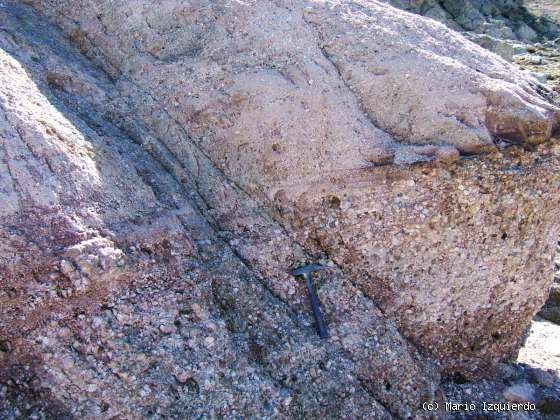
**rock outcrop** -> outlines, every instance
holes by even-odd
[[[551,287],[549,297],[545,305],[539,313],[541,317],[557,324],[560,324],[560,245],[558,248],[558,254],[555,260],[555,270],[554,283]]]
[[[0,413],[47,411],[84,417],[127,417],[203,415],[322,416],[409,417],[420,413],[422,402],[440,399],[440,374],[476,377],[491,373],[496,363],[514,355],[527,324],[544,301],[552,279],[552,260],[559,231],[560,148],[550,139],[560,116],[553,94],[523,72],[440,24],[375,1],[273,1],[249,2],[217,1],[115,2],[106,0],[27,1],[35,10],[8,0],[0,7],[1,215],[0,318],[1,370],[10,381],[4,388]],[[293,266],[320,259],[335,269],[319,276],[319,295],[332,333],[328,342],[314,337],[304,287],[288,273]]]
[[[544,14],[540,16],[531,13],[529,2],[521,0],[388,0],[392,5],[414,13],[421,14],[441,22],[459,31],[468,31],[474,34],[484,34],[495,39],[512,39],[527,43],[531,43],[543,38],[557,38],[560,34],[560,25],[548,16]]]
[[[399,8],[434,19],[457,31],[461,32],[472,41],[494,52],[509,61],[514,61],[515,56],[527,54],[533,43],[546,41],[550,42],[560,36],[560,26],[558,22],[556,11],[551,15],[542,11],[554,10],[554,6],[547,5],[540,1],[508,0],[488,0],[484,1],[472,0],[388,0],[387,2]]]

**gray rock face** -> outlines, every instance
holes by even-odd
[[[509,387],[504,391],[504,396],[506,400],[518,403],[535,403],[536,401],[535,392],[533,388],[530,384],[523,384],[516,384]]]
[[[539,312],[539,316],[557,324],[560,324],[560,259],[557,254],[555,262],[555,279],[554,283],[550,289],[549,296],[545,305]]]
[[[543,301],[552,277],[552,256],[558,232],[558,146],[548,141],[558,122],[559,110],[535,83],[512,66],[436,22],[372,1],[334,2],[240,2],[220,1],[113,2],[100,0],[28,1],[43,17],[13,1],[0,8],[0,102],[2,211],[0,257],[1,313],[2,371],[10,375],[27,362],[48,394],[37,410],[59,410],[59,400],[74,416],[126,417],[247,414],[258,413],[264,417],[363,416],[375,418],[406,417],[420,413],[422,402],[439,398],[439,375],[459,372],[474,377],[490,373],[496,362],[515,354],[522,331]],[[288,274],[295,265],[318,260],[336,267],[318,277],[318,291],[332,336],[327,342],[316,339],[303,284]],[[17,382],[9,385],[5,413],[19,411]],[[45,18],[58,24],[86,59]],[[88,395],[78,401],[74,388]],[[521,146],[501,149],[509,141]],[[486,152],[472,160],[464,155]]]
[[[551,40],[560,37],[560,26],[557,21],[539,10],[539,6],[546,10],[556,6],[544,5],[540,6],[540,2],[489,0],[485,1],[469,0],[417,0],[413,1],[405,0],[387,0],[386,2],[405,10],[428,17],[440,22],[453,29],[461,32],[474,42],[512,62],[513,55],[526,53],[527,43],[533,43],[545,39]]]
[[[536,16],[531,13],[526,2],[522,0],[483,0],[388,0],[386,2],[405,10],[426,16],[441,22],[454,29],[461,31],[469,31],[490,36],[499,39],[510,39],[528,43],[535,42],[539,37],[556,38],[560,33],[560,27],[557,22],[545,16]]]

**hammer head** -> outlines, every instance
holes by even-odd
[[[331,269],[334,267],[331,267],[319,264],[309,264],[300,267],[292,271],[292,275],[294,276],[298,276],[316,271],[327,269]]]

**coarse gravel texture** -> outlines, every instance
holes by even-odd
[[[530,384],[539,410],[526,416],[556,415],[558,372],[546,372],[546,350],[521,365],[512,364],[527,326],[548,295],[559,225],[559,141],[549,139],[559,117],[553,94],[513,66],[439,25],[375,2],[166,2],[161,4],[93,1],[27,2],[61,26],[66,35],[26,5],[12,1],[0,1],[0,192],[2,198],[0,232],[0,418],[145,418],[224,417],[295,418],[424,418],[423,402],[462,401],[474,391],[481,402],[508,399],[507,387]],[[322,341],[316,336],[304,286],[288,273],[293,267],[313,260],[333,267],[314,278],[332,337]],[[432,67],[434,73],[407,80],[406,66]],[[396,95],[376,95],[376,85],[393,82]],[[396,108],[411,116],[403,126],[391,115]],[[451,36],[458,44],[450,51],[440,42]],[[400,31],[409,37],[397,44],[391,36]],[[378,42],[388,47],[381,52],[369,48]],[[423,43],[421,49],[409,49],[412,41]],[[382,22],[386,31],[371,31]]]
[[[252,202],[240,197],[241,206],[251,202],[262,209],[307,248],[336,262],[422,349],[439,359],[448,374],[459,368],[482,373],[496,358],[510,357],[527,322],[542,304],[551,278],[550,257],[557,228],[554,224],[557,198],[554,148],[541,155],[525,155],[521,149],[512,149],[500,165],[501,149],[516,141],[531,147],[548,138],[557,123],[558,110],[549,95],[516,68],[439,24],[376,2],[286,2],[283,6],[262,1],[249,6],[215,1],[204,8],[169,1],[164,9],[120,3],[83,1],[79,2],[30,2],[59,25],[127,90],[122,93],[174,159],[186,178],[194,172],[196,187],[211,208],[223,230],[230,230],[236,217],[244,217],[238,209],[232,211],[233,191],[221,192],[220,177],[249,196]],[[290,304],[294,280],[285,278],[286,260],[269,261],[283,247],[278,242],[270,252],[256,241],[267,242],[274,234],[262,231],[231,238],[238,253],[261,271],[272,290]],[[486,163],[461,164],[457,180],[443,167],[464,153],[497,152],[497,166],[490,166],[484,177]],[[483,285],[482,299],[465,300],[462,277],[476,270],[471,286]],[[409,169],[391,165],[436,160],[442,164],[424,175],[422,165]],[[408,229],[420,237],[434,237],[430,247],[420,248],[406,237]],[[422,281],[417,272],[441,257],[430,281]],[[374,246],[354,241],[372,235],[391,238],[391,250],[386,239]],[[525,294],[523,281],[537,278],[544,283]],[[409,272],[397,262],[406,255],[422,261],[409,264]],[[437,324],[462,338],[441,338]],[[372,206],[384,201],[388,211],[381,215]],[[377,265],[378,254],[390,251],[383,266]],[[503,293],[503,306],[487,307]],[[437,294],[442,305],[425,305]],[[495,328],[508,318],[508,332]],[[299,208],[309,210],[315,221],[299,213]],[[524,188],[537,180],[543,189]],[[246,32],[236,33],[231,25],[244,26]],[[192,40],[193,45],[177,44],[176,39]],[[484,209],[472,200],[476,197],[489,206]],[[492,172],[500,166],[503,176],[496,178]],[[479,170],[483,180],[468,179]],[[468,213],[479,218],[466,225]],[[394,33],[408,34],[396,43]],[[459,283],[448,288],[449,275]],[[505,194],[496,194],[502,182]],[[344,208],[336,215],[338,200]],[[300,231],[302,220],[310,224]],[[467,245],[473,254],[461,252]],[[343,197],[342,188],[353,193]],[[452,259],[449,247],[457,248]],[[409,68],[424,69],[413,74]]]

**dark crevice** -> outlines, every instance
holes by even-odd
[[[240,185],[234,180],[228,177],[190,137],[180,123],[154,98],[152,94],[146,91],[126,76],[122,71],[118,70],[121,77],[122,77],[140,91],[146,94],[153,102],[159,106],[161,111],[172,121],[189,142],[203,156],[213,169],[245,196],[244,198],[248,200],[258,208],[262,215],[267,215],[270,223],[275,223],[276,227],[280,228],[284,235],[300,247],[307,258],[310,259],[311,255],[306,252],[304,246],[300,243],[291,239],[288,231],[284,225],[276,220],[274,216],[270,214],[268,210],[257,204],[250,194]],[[242,264],[248,268],[255,276],[263,287],[276,299],[281,302],[292,320],[297,320],[297,314],[291,309],[290,305],[286,302],[271,289],[263,279],[259,269],[252,264],[246,259],[233,247],[228,242],[221,240],[222,244],[232,252]],[[198,207],[198,211],[208,222],[215,234],[220,231],[219,225],[208,216],[204,210]],[[211,208],[204,199],[200,185],[195,179],[197,195],[206,203],[207,209]],[[363,389],[374,399],[386,408],[371,391],[367,386]],[[374,301],[364,292],[364,296],[369,300],[377,307]],[[119,69],[119,67],[111,62],[106,56],[104,56],[115,69]],[[403,336],[406,341],[410,343],[412,347],[418,350],[415,345]],[[300,323],[296,321],[296,326]],[[189,170],[183,167],[187,172]],[[343,271],[338,267],[341,272]]]
[[[381,401],[376,398],[378,398],[374,393],[370,386],[366,383],[364,379],[357,375],[357,379],[360,384],[365,391],[373,398],[389,413],[396,418],[400,418],[399,414],[393,410],[387,405],[385,404]]]
[[[10,178],[12,182],[13,188],[13,190],[18,197],[19,201],[21,202],[24,198],[22,193],[20,190],[18,182],[16,180],[17,178],[13,175],[12,170],[10,166],[9,158],[6,153],[7,160],[5,164],[7,169],[8,175]]]

